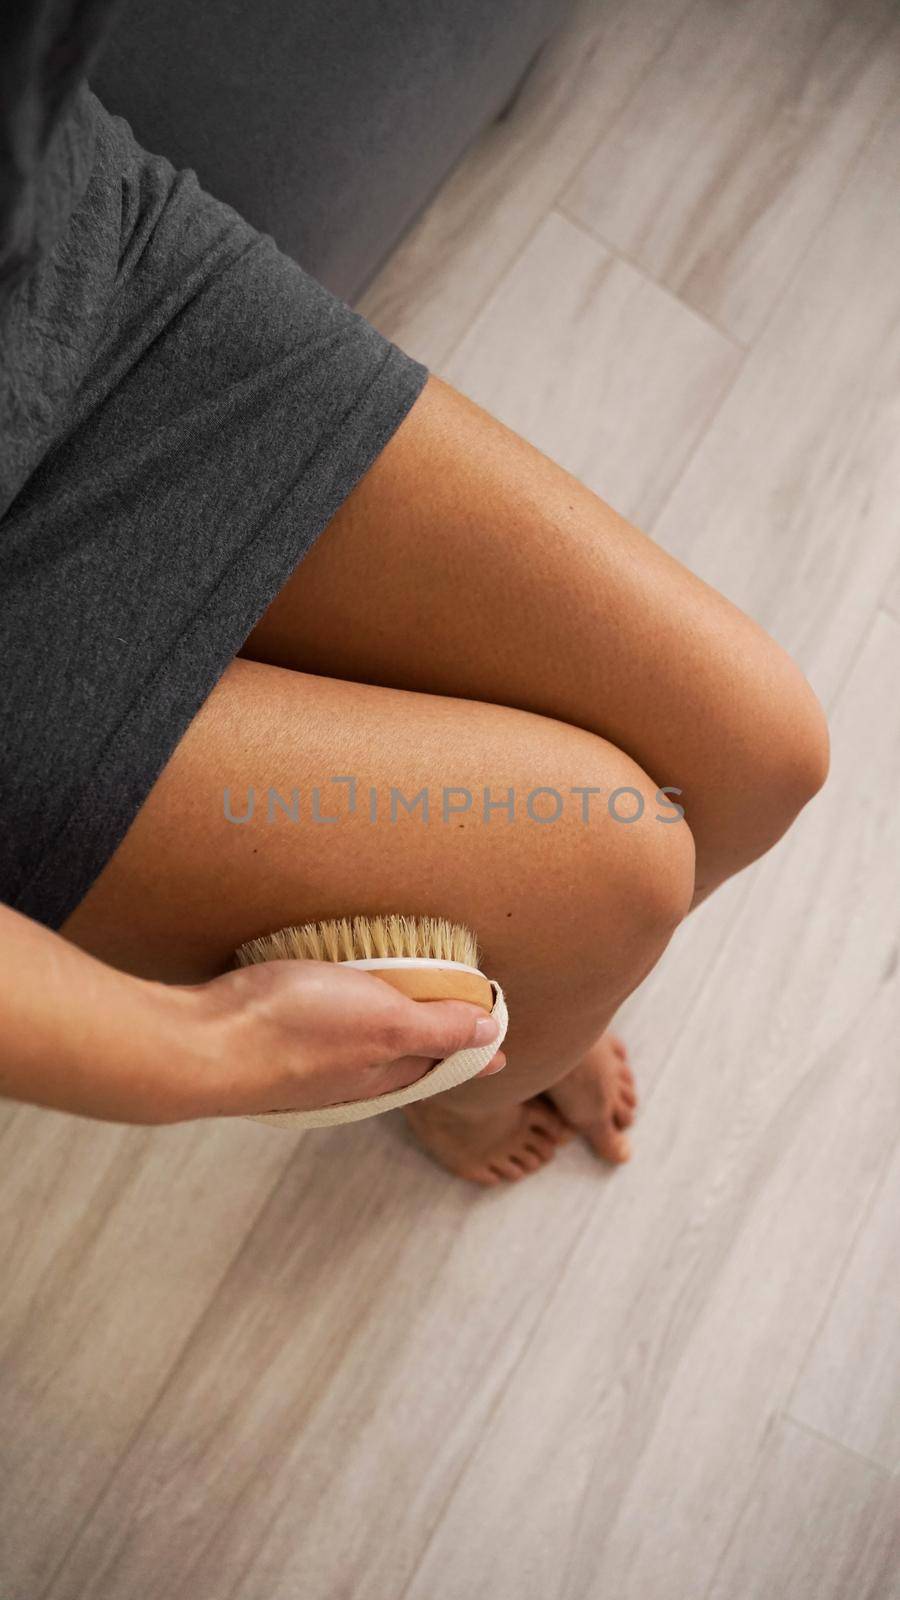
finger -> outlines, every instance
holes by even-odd
[[[395,1059],[386,1065],[386,1089],[380,1089],[379,1093],[400,1088],[417,1081],[433,1069],[438,1064],[434,1058],[406,1056]],[[475,1076],[491,1075],[502,1070],[506,1065],[506,1058],[503,1052],[497,1052],[492,1061]]]
[[[378,1076],[379,1093],[390,1092],[418,1081],[434,1069],[437,1064],[435,1058],[416,1056],[403,1056],[384,1064]]]
[[[507,1059],[503,1051],[498,1051],[489,1063],[475,1076],[484,1076],[493,1075],[503,1069],[507,1063]]]
[[[388,1018],[385,1036],[385,1053],[392,1060],[406,1055],[427,1057],[434,1061],[443,1059],[461,1049],[482,1046],[496,1040],[500,1030],[497,1021],[475,1005],[459,1001],[414,1001],[396,993],[395,1003]]]

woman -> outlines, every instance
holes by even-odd
[[[533,1173],[577,1130],[603,1159],[625,1161],[637,1094],[624,1046],[608,1029],[618,1007],[650,971],[688,910],[777,842],[827,776],[828,738],[822,711],[799,669],[763,631],[559,467],[377,333],[185,172],[141,149],[126,122],[105,112],[85,81],[109,20],[106,4],[76,4],[60,33],[45,1],[2,21],[4,158],[0,179],[0,332],[3,354],[0,556],[4,650],[0,956],[4,973],[0,1086],[9,1096],[98,1118],[146,1123],[328,1104],[382,1093],[418,1078],[435,1059],[494,1032],[471,1006],[407,1002],[371,975],[296,962],[225,972],[234,947],[252,935],[314,918],[394,910],[444,916],[473,927],[511,1008],[506,1046],[479,1078],[404,1111],[422,1146],[450,1171],[487,1186]]]

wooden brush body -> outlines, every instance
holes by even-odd
[[[245,942],[234,955],[237,966],[279,959],[328,960],[366,970],[416,1001],[455,999],[475,1004],[490,1013],[495,1001],[489,981],[480,970],[476,937],[466,928],[443,919],[392,916],[335,919],[286,928]]]

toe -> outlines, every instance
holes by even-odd
[[[510,1154],[511,1161],[526,1173],[537,1171],[543,1164],[538,1156],[531,1152],[524,1145]]]
[[[512,1157],[508,1155],[491,1162],[491,1167],[507,1180],[516,1182],[521,1180],[526,1175],[524,1170]]]
[[[530,1131],[524,1146],[525,1150],[535,1155],[542,1164],[550,1160],[555,1154],[557,1147],[556,1141],[549,1136],[537,1131]]]
[[[556,1132],[548,1130],[544,1125],[533,1118],[529,1118],[526,1136],[527,1142],[540,1150],[546,1150],[548,1154],[554,1153],[559,1141]],[[564,1128],[563,1132],[570,1131]]]
[[[629,1138],[611,1122],[604,1121],[593,1126],[589,1135],[590,1142],[597,1154],[604,1159],[617,1164],[625,1162],[630,1158],[631,1151]]]
[[[479,1167],[465,1171],[461,1175],[471,1181],[483,1186],[492,1187],[498,1187],[502,1180],[499,1176],[487,1167]]]
[[[535,1133],[541,1132],[558,1144],[565,1144],[574,1136],[572,1128],[566,1123],[558,1111],[549,1101],[536,1099],[528,1105],[528,1119],[530,1130]]]
[[[616,1128],[622,1130],[632,1125],[635,1119],[635,1111],[626,1103],[621,1103],[613,1113],[612,1120]]]

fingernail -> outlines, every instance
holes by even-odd
[[[472,1044],[480,1046],[489,1043],[497,1038],[499,1031],[498,1023],[493,1016],[485,1016],[477,1019],[472,1037]]]
[[[481,1075],[488,1076],[499,1072],[507,1065],[506,1056],[498,1052],[498,1056],[494,1058],[491,1064],[484,1068]]]

